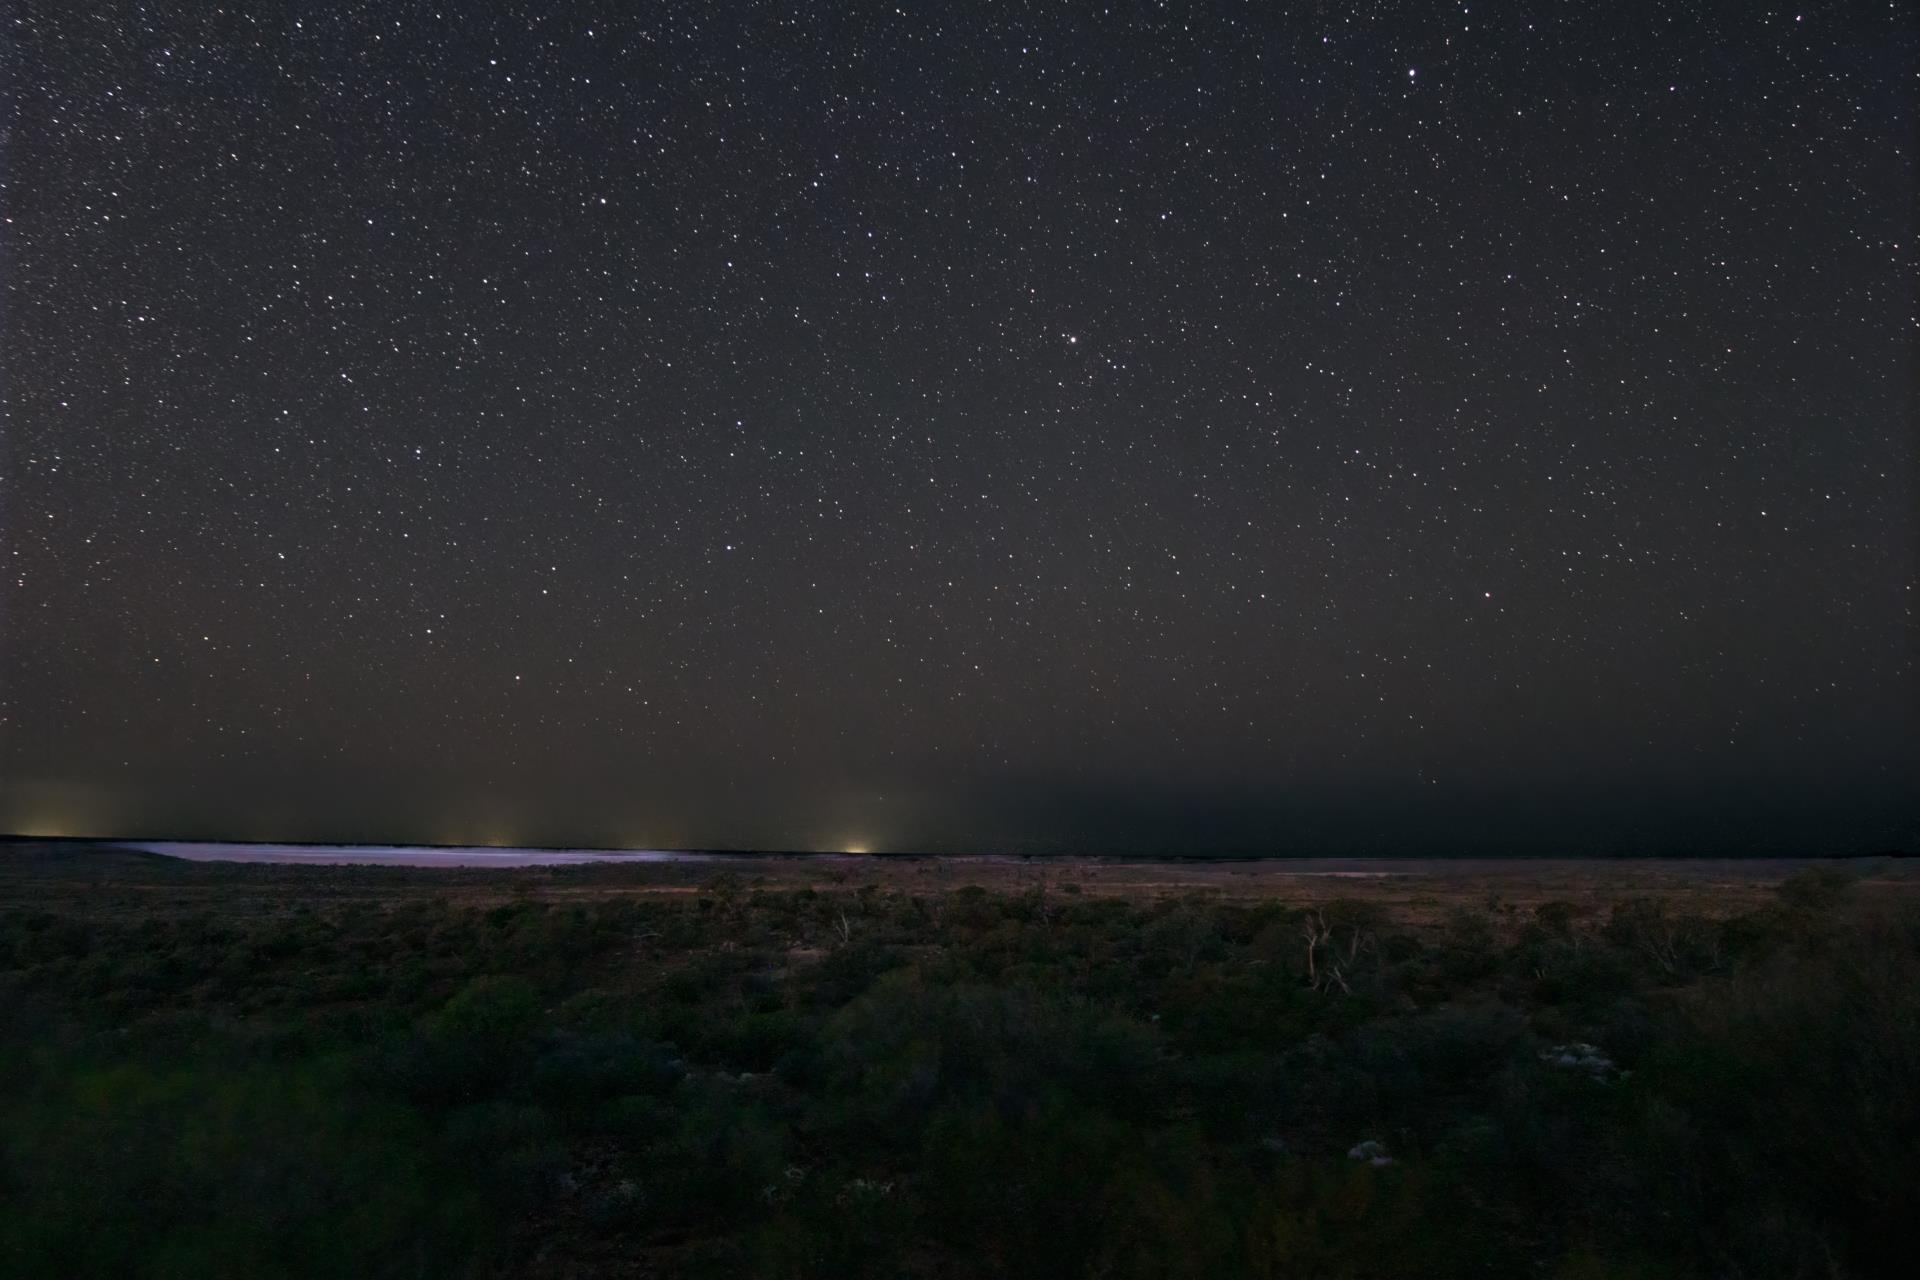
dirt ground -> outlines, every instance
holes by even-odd
[[[721,878],[742,890],[850,892],[866,888],[931,896],[975,885],[990,891],[1151,898],[1191,895],[1234,900],[1274,900],[1305,905],[1339,899],[1372,902],[1406,925],[1434,922],[1462,905],[1523,917],[1543,901],[1564,900],[1587,908],[1635,897],[1658,897],[1703,915],[1735,914],[1765,901],[1779,882],[1811,865],[1832,865],[1888,894],[1920,894],[1920,860],[1887,858],[1835,860],[1791,859],[1326,859],[1239,861],[841,855],[799,856],[727,855],[693,861],[481,869],[186,862],[103,843],[0,843],[0,907],[53,907],[60,899],[84,895],[92,907],[161,914],[199,910],[290,909],[295,905],[441,898],[478,904],[527,899],[573,901],[625,895],[699,895]]]
[[[1557,899],[1590,906],[1638,897],[1666,898],[1699,913],[1719,916],[1746,910],[1769,898],[1776,885],[1816,860],[1605,860],[1581,859],[1502,860],[1411,860],[1166,861],[1073,859],[882,858],[752,859],[694,866],[668,865],[637,877],[623,867],[617,881],[648,879],[650,884],[597,883],[602,869],[570,869],[537,892],[561,898],[610,892],[699,892],[717,875],[731,871],[752,888],[836,891],[874,885],[883,890],[932,895],[974,885],[993,891],[1154,898],[1190,895],[1237,900],[1275,900],[1304,905],[1340,899],[1374,902],[1405,923],[1433,922],[1460,905],[1530,913],[1534,906]],[[1920,893],[1920,865],[1883,858],[1870,863],[1833,862],[1893,893]]]

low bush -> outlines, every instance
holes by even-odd
[[[1458,910],[1427,927],[1403,926],[1368,903],[1133,902],[1045,887],[1010,893],[773,892],[722,878],[697,898],[553,903],[527,892],[472,909],[400,893],[389,907],[326,897],[140,917],[80,894],[0,910],[0,1273],[27,1276],[178,1275],[1293,1276],[1783,1277],[1898,1274],[1920,1162],[1920,910],[1819,868],[1788,880],[1764,907],[1723,920],[1689,915],[1658,899]]]

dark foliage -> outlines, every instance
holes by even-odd
[[[1364,902],[1299,909],[1196,899],[1131,903],[1072,893],[755,892],[723,877],[697,897],[457,906],[409,895],[305,898],[251,910],[141,911],[73,894],[0,913],[0,1270],[9,1275],[1387,1276],[1820,1277],[1896,1274],[1920,1162],[1920,913],[1819,871],[1789,881],[1765,909],[1726,920],[1683,915],[1659,899],[1456,912],[1434,928],[1401,927]]]

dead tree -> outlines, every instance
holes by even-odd
[[[1316,990],[1320,987],[1317,960],[1318,950],[1331,939],[1332,933],[1319,911],[1308,911],[1302,918],[1307,945],[1306,950],[1306,962],[1310,987]]]
[[[1351,925],[1343,949],[1337,941],[1335,931],[1318,910],[1307,912],[1303,918],[1309,986],[1315,991],[1329,991],[1336,987],[1344,994],[1352,995],[1352,989],[1347,976],[1355,967],[1361,954],[1373,946],[1373,935]]]

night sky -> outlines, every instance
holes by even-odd
[[[1915,842],[1914,27],[1906,5],[1619,4],[1155,5],[406,4],[26,4],[6,13],[0,827],[17,832],[721,847],[1315,852],[1859,850]]]

